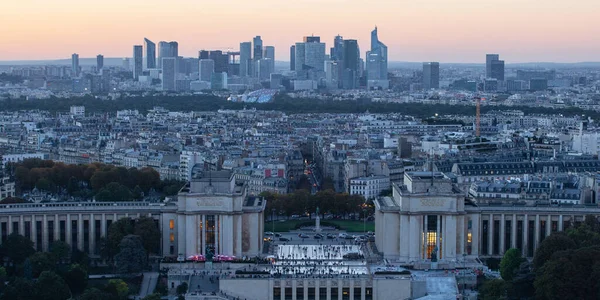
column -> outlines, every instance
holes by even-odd
[[[552,216],[550,215],[549,214],[547,218],[546,229],[546,237],[550,236],[550,235],[552,232]]]
[[[481,223],[481,214],[477,213],[470,216],[471,218],[471,240],[472,238],[471,247],[471,255],[475,256],[475,257],[479,256],[480,251],[481,239],[480,233]]]
[[[45,251],[49,251],[48,231],[47,219],[47,215],[45,214],[43,215],[42,226],[42,250]]]
[[[422,235],[422,231],[418,225],[422,218],[427,216],[408,215],[410,229],[408,233],[409,237],[409,245],[408,243],[409,251],[409,262],[418,260],[423,257],[421,253],[423,246]],[[378,237],[381,238],[383,241],[383,237]]]
[[[540,235],[540,221],[539,214],[536,214],[535,219],[535,229],[534,242],[533,249],[535,250],[537,249],[539,245]]]
[[[409,238],[410,230],[409,215],[402,214],[400,217],[400,223],[399,238],[400,260],[405,262],[408,261],[409,256],[410,236]]]
[[[242,216],[243,215],[239,214],[234,216],[237,218],[236,226],[237,226],[236,232],[237,234],[236,244],[237,252],[236,256],[241,256],[243,252],[242,247],[242,238],[243,240],[242,231]],[[262,241],[259,241],[259,251],[262,251]],[[259,237],[261,236],[259,233]]]
[[[8,215],[8,227],[7,225],[8,231],[8,235],[12,234],[14,230],[12,222],[12,216],[10,215]]]
[[[505,246],[505,229],[506,231],[505,224],[505,219],[504,214],[501,214],[500,225],[500,233],[499,231],[500,238],[499,236],[500,245],[499,254],[502,255],[504,254]]]
[[[200,250],[203,255],[207,254],[205,252],[206,244],[205,246],[206,240],[206,217],[205,215],[201,215],[202,228],[201,237],[201,248]]]
[[[516,214],[513,214],[512,220],[511,231],[511,248],[517,248],[517,218]]]
[[[522,248],[523,257],[527,257],[528,249],[529,245],[528,244],[529,239],[528,236],[528,226],[529,228],[528,215],[526,214],[524,215],[523,226],[523,250]]]
[[[78,228],[78,249],[82,251],[84,250],[83,231],[83,219],[82,214],[79,214],[78,217],[78,224],[77,222]]]
[[[490,213],[488,225],[489,223],[488,230],[488,255],[493,255],[494,243],[493,244],[494,230],[494,223],[493,214],[491,214]]]
[[[355,299],[354,296],[354,280],[350,280],[349,291],[350,289],[349,294],[349,299]],[[306,293],[305,294],[306,296]]]
[[[428,234],[427,236],[428,228],[428,217],[427,215],[423,215],[424,221],[424,226],[423,231],[422,229],[424,239],[419,243],[421,246],[420,248],[422,252],[421,258],[423,259],[427,259],[427,252]]]
[[[59,215],[57,214],[55,214],[54,219],[54,241],[52,241],[52,242],[60,240],[60,224]]]
[[[181,254],[185,256],[186,254],[187,256],[185,241],[186,243],[186,220],[185,215],[181,214],[177,216],[177,222],[176,226],[177,230],[177,239],[178,251],[177,255]]]
[[[106,231],[107,230],[106,225],[106,214],[102,213],[101,218],[101,224],[100,228],[101,232],[101,237],[105,237],[107,236]]]
[[[31,232],[31,239],[33,242],[33,248],[37,250],[38,243],[37,242],[37,229],[35,215],[32,215],[31,218],[30,226]]]
[[[558,231],[563,231],[563,215],[561,215],[563,214],[559,215],[558,226]]]
[[[66,241],[72,248],[77,245],[72,245],[72,241],[71,228],[72,228],[71,223],[71,217],[70,213],[67,213],[66,216],[66,227],[65,225],[66,233]]]
[[[436,231],[436,246],[438,249],[438,253],[437,257],[438,261],[440,260],[442,255],[442,251],[445,251],[445,249],[442,249],[441,244],[441,217],[440,215],[436,215],[436,226],[437,224]]]
[[[466,236],[466,227],[465,216],[462,215],[457,217],[457,222],[458,226],[457,230],[459,234],[458,235],[457,237],[458,241],[458,249],[457,256],[461,255],[466,254],[465,242]]]
[[[89,219],[89,254],[94,256],[95,252],[96,240],[95,241],[96,232],[95,223],[95,219],[94,214],[90,214]]]
[[[19,233],[24,236],[25,236],[24,216],[22,215],[20,215],[19,220]]]

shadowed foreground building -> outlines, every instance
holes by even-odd
[[[179,193],[177,202],[158,203],[140,202],[86,202],[19,204],[0,205],[0,241],[4,242],[10,233],[18,233],[31,239],[34,243],[34,248],[39,251],[48,251],[51,242],[60,240],[95,257],[99,254],[99,239],[106,236],[110,224],[122,218],[137,218],[147,215],[155,220],[161,231],[161,256],[187,256],[204,253],[207,246],[214,248],[216,254],[231,255],[239,257],[244,255],[255,256],[262,252],[263,212],[266,202],[261,198],[247,196],[247,185],[236,183],[230,171],[202,172],[194,172],[192,179]]]

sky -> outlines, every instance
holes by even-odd
[[[508,63],[533,62],[567,62],[600,61],[600,0],[225,0],[0,0],[0,60],[30,60],[70,58],[72,53],[79,53],[81,57],[95,57],[98,53],[108,57],[131,57],[133,44],[143,44],[144,36],[154,41],[179,41],[179,55],[195,57],[200,49],[239,49],[239,43],[260,34],[264,45],[273,45],[276,49],[276,60],[289,61],[289,46],[307,35],[318,35],[330,48],[335,35],[340,34],[346,39],[358,39],[362,58],[369,47],[370,31],[377,25],[380,40],[387,44],[389,61],[485,62],[485,53],[497,53]]]

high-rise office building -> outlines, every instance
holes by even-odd
[[[199,59],[209,59],[209,51],[205,50],[200,50],[199,53]]]
[[[325,43],[315,42],[308,42],[304,44],[305,50],[305,59],[304,57],[305,62],[304,64],[306,68],[315,72],[324,72],[325,52]],[[315,36],[310,38],[316,38]]]
[[[73,53],[75,54],[72,54],[72,61],[71,76],[74,77],[78,77],[80,74],[79,60],[79,56],[77,53]]]
[[[490,78],[496,79],[499,81],[504,81],[505,65],[504,61],[502,60],[495,60],[491,61],[491,74]]]
[[[371,32],[371,50],[367,54],[367,80],[387,80],[387,46],[378,39],[378,34],[377,27]]]
[[[295,56],[294,63],[295,61],[295,66],[294,68],[297,74],[302,73],[305,69],[305,43],[296,43],[295,46]]]
[[[342,78],[342,87],[345,89],[355,89],[358,85],[358,78],[360,74],[360,57],[358,43],[356,39],[343,40],[343,55]]]
[[[331,60],[338,61],[343,61],[344,47],[344,41],[342,36],[338,35],[334,38],[334,45],[331,49],[330,56]]]
[[[177,57],[165,57],[161,59],[162,73],[162,91],[175,91],[176,85],[177,61]]]
[[[133,59],[134,63],[133,74],[133,79],[138,80],[140,75],[142,75],[143,67],[143,49],[142,45],[134,45],[133,50]]]
[[[293,44],[290,48],[290,70],[293,71],[295,70],[295,64],[296,46],[294,45]]]
[[[270,60],[270,66],[269,73],[274,73],[275,59],[275,47],[273,46],[265,46],[264,49],[264,58],[266,58]]]
[[[254,50],[253,57],[254,61],[256,61],[262,58],[263,52],[263,43],[261,37],[262,36],[257,36],[253,38],[253,52]]]
[[[423,89],[427,90],[434,89],[438,89],[439,87],[439,62],[427,62],[423,63]]]
[[[97,54],[97,71],[99,72],[103,69],[104,61],[104,56],[99,54],[98,56]]]
[[[269,58],[265,58],[267,57],[261,59],[256,62],[256,67],[258,74],[257,76],[260,81],[266,81],[270,79],[270,77],[272,66],[274,62]]]
[[[123,58],[122,61],[122,68],[126,71],[130,71],[130,62],[129,58]]]
[[[497,54],[486,54],[486,78],[493,78],[502,81],[504,80],[504,62],[503,60],[499,60],[499,55]]]
[[[339,86],[340,70],[341,62],[340,62],[333,60],[329,60],[325,62],[325,79],[326,85],[328,89],[337,89]]]
[[[251,75],[252,73],[252,55],[251,57],[252,49],[252,43],[250,42],[244,42],[240,43],[240,54],[239,58],[240,62],[240,70],[239,72],[241,77],[246,77]]]
[[[212,75],[215,71],[215,64],[214,60],[210,59],[200,59],[199,64],[199,80],[202,81],[210,82],[212,77]]]
[[[162,68],[162,59],[165,58],[170,57],[177,58],[178,56],[178,43],[176,42],[169,42],[161,41],[160,43],[159,41],[158,54],[158,68]]]
[[[224,72],[228,72],[229,57],[227,53],[223,53],[223,51],[219,50],[212,50],[214,51],[209,51],[209,59],[213,60],[214,62],[214,72],[220,73]]]
[[[306,43],[320,43],[320,37],[318,36],[306,36],[303,38],[303,42]]]
[[[145,59],[145,68],[148,69],[152,69],[156,68],[156,46],[153,42],[146,38],[144,38]]]

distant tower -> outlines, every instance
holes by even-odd
[[[215,71],[215,64],[214,60],[210,59],[200,59],[199,64],[199,77],[200,81],[210,82],[211,80],[212,75]]]
[[[240,57],[239,55],[240,63],[240,76],[242,77],[246,77],[252,74],[252,55],[251,57],[252,50],[252,43],[250,42],[244,42],[240,43]]]
[[[71,76],[74,77],[78,77],[80,73],[79,60],[79,56],[77,53],[73,53],[75,54],[72,54],[72,63]]]
[[[486,78],[491,78],[496,79],[500,81],[504,81],[504,62],[503,60],[499,60],[499,55],[497,54],[486,54]]]
[[[134,63],[133,74],[133,79],[138,80],[140,75],[142,74],[143,68],[143,49],[142,45],[134,45],[133,48],[133,59]]]
[[[263,52],[263,43],[261,37],[262,36],[257,36],[253,38],[253,47],[254,51],[253,55],[253,59],[256,61],[262,58]]]
[[[161,62],[162,68],[162,91],[175,91],[175,86],[177,67],[177,57],[164,57]]]
[[[264,58],[269,59],[270,66],[269,69],[269,74],[274,72],[275,52],[275,47],[273,46],[265,46],[264,49]]]
[[[153,42],[146,38],[144,38],[145,58],[145,65],[146,69],[152,69],[156,68],[156,46]]]
[[[439,62],[426,62],[424,63],[423,64],[423,90],[438,89],[439,87]]]
[[[99,72],[103,69],[104,61],[104,56],[99,54],[98,56],[97,54],[97,71]]]
[[[293,44],[290,48],[290,70],[293,71],[295,70],[295,62],[296,46],[294,45]]]

